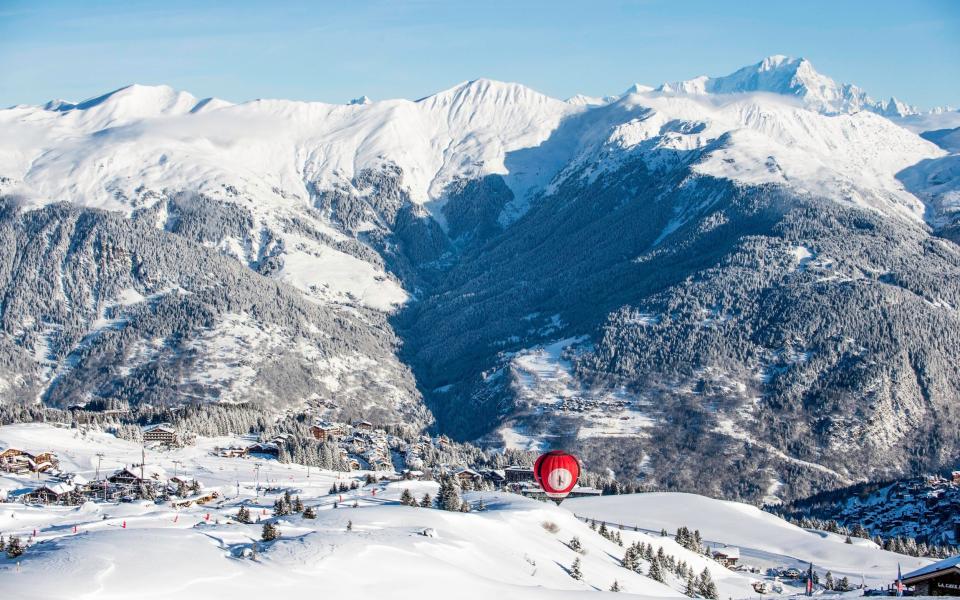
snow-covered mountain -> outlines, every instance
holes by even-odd
[[[916,454],[910,440],[954,415],[949,407],[960,380],[947,350],[960,333],[959,251],[952,241],[958,220],[956,154],[902,125],[912,118],[898,101],[876,104],[854,86],[837,84],[803,60],[776,56],[723,77],[628,89],[621,97],[557,100],[518,84],[475,79],[421,99],[328,104],[266,99],[236,104],[159,87],[132,86],[86,101],[0,110],[0,232],[7,241],[0,252],[5,293],[0,338],[0,392],[8,399],[73,403],[113,401],[256,401],[278,406],[313,404],[346,414],[427,421],[424,400],[442,429],[460,437],[535,446],[564,435],[614,468],[682,488],[701,465],[692,459],[682,477],[669,471],[677,448],[675,438],[678,414],[698,415],[697,451],[732,461],[749,456],[764,477],[746,484],[735,475],[709,483],[711,492],[755,498],[841,484],[875,468],[899,472],[947,462],[956,442],[936,433],[937,450]],[[781,489],[778,472],[799,469],[799,489]],[[631,439],[628,455],[612,456],[605,439]]]
[[[918,109],[892,97],[886,102],[876,101],[855,85],[838,83],[831,78],[816,71],[811,62],[803,58],[792,58],[781,55],[773,55],[756,64],[744,67],[727,76],[713,77],[701,76],[688,80],[662,84],[657,90],[665,93],[680,94],[728,94],[762,92],[794,97],[798,98],[806,107],[828,114],[852,113],[867,109],[890,117],[903,117],[919,113]]]

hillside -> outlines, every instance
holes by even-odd
[[[636,85],[619,97],[554,99],[520,84],[478,79],[414,100],[363,101],[340,105],[269,99],[235,104],[158,86],[132,85],[80,103],[58,102],[0,110],[0,196],[4,197],[0,319],[0,393],[3,401],[88,405],[252,402],[274,413],[305,406],[330,416],[427,425],[462,440],[533,449],[564,443],[582,454],[593,469],[656,486],[758,501],[795,498],[869,479],[954,466],[960,374],[953,354],[960,345],[957,157],[945,134],[951,111],[921,114],[900,101],[875,102],[861,90],[818,73],[808,60],[774,56],[735,72],[652,88]]]
[[[196,446],[169,450],[146,449],[146,472],[157,473],[157,487],[174,473],[181,479],[197,479],[203,494],[219,493],[210,503],[173,508],[174,495],[162,501],[88,502],[75,506],[27,505],[13,502],[1,504],[0,531],[31,540],[27,552],[16,561],[0,555],[0,578],[9,592],[25,598],[73,598],[91,593],[100,597],[201,597],[262,598],[265,593],[324,593],[373,597],[455,593],[462,598],[580,598],[609,589],[616,580],[623,593],[652,598],[682,598],[685,583],[668,572],[663,583],[648,578],[649,561],[641,560],[642,574],[620,566],[626,549],[594,531],[573,513],[632,523],[674,531],[684,525],[700,527],[708,540],[742,545],[745,566],[786,568],[814,558],[818,572],[857,573],[868,559],[867,584],[886,584],[895,572],[895,561],[910,569],[930,562],[852,545],[801,530],[749,506],[678,494],[650,494],[567,501],[560,507],[504,492],[466,492],[463,497],[473,507],[470,513],[406,506],[397,502],[405,488],[417,496],[437,493],[435,481],[386,481],[364,484],[366,472],[339,473],[257,458],[223,458],[209,455],[214,447],[238,443],[241,438],[198,438]],[[141,446],[98,431],[43,424],[0,426],[0,447],[57,451],[63,469],[92,480],[141,459]],[[706,568],[722,598],[754,598],[753,582],[775,583],[766,572],[733,571],[658,534],[630,530],[615,530],[626,546],[639,541],[700,573]],[[286,490],[316,511],[315,520],[297,513],[275,516],[272,511]],[[16,496],[43,483],[34,476],[0,475],[0,490]],[[281,534],[276,541],[259,541],[264,523],[276,524]],[[243,524],[234,518],[244,505],[260,523]],[[331,495],[330,485],[357,481],[358,489]],[[579,557],[582,580],[572,579],[569,570]],[[797,592],[799,581],[783,581],[784,592]],[[578,553],[569,546],[575,536],[583,547]]]
[[[934,562],[929,559],[907,557],[880,549],[870,541],[858,539],[855,544],[846,544],[842,536],[819,531],[801,529],[755,507],[739,503],[716,500],[690,494],[650,493],[596,498],[570,499],[569,510],[587,517],[632,525],[636,524],[653,531],[663,528],[672,533],[679,526],[700,530],[706,544],[726,544],[738,547],[743,562],[766,568],[774,566],[788,565],[802,570],[812,562],[820,574],[829,570],[837,577],[845,576],[858,583],[862,575],[868,586],[885,586],[895,578],[898,563],[905,572]]]

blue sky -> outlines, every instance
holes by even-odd
[[[681,1],[461,1],[447,0],[304,2],[100,1],[0,0],[0,105],[43,102],[54,97],[79,101],[131,83],[168,84],[202,97],[216,96],[235,101],[266,97],[341,102],[365,94],[375,99],[398,97],[417,98],[479,76],[522,83],[561,99],[579,92],[594,95],[618,93],[636,81],[652,85],[702,74],[722,75],[774,53],[808,57],[818,70],[840,81],[856,83],[878,99],[893,95],[922,106],[960,105],[960,2],[945,0],[884,1]]]

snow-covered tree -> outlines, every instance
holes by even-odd
[[[303,517],[307,519],[316,519],[317,515],[316,511],[313,506],[306,506],[303,512]]]
[[[437,507],[443,510],[452,511],[457,511],[461,510],[462,500],[461,500],[458,487],[451,478],[446,477],[441,480],[436,501]]]
[[[247,524],[251,522],[251,517],[249,509],[245,506],[241,506],[236,516],[236,519],[238,522]]]
[[[25,552],[25,546],[22,542],[19,537],[11,535],[6,544],[6,555],[12,559],[19,557]]]
[[[697,598],[699,591],[699,587],[695,578],[692,569],[687,573],[686,582],[684,593],[687,596],[691,598]]]
[[[568,545],[571,549],[579,553],[583,550],[582,544],[577,536],[575,536],[569,541]]]
[[[719,595],[718,590],[713,580],[709,569],[705,567],[699,578],[698,585],[698,589],[699,595],[709,600],[719,600]]]
[[[275,540],[279,537],[280,533],[278,529],[274,524],[268,522],[263,525],[261,536],[261,539],[266,542]]]
[[[609,589],[609,591],[614,592],[620,592],[621,588],[617,580],[615,580]]]
[[[400,499],[400,504],[408,506],[417,506],[417,503],[413,495],[410,491],[409,488],[405,488],[402,493]]]
[[[569,573],[572,578],[576,580],[582,580],[581,562],[579,557],[574,560],[569,570]]]
[[[429,493],[425,493],[422,498],[420,502],[420,506],[425,508],[429,508],[432,504],[432,499]]]
[[[664,582],[665,580],[663,569],[661,564],[659,560],[655,558],[650,564],[650,567],[647,576],[652,579],[659,582]]]

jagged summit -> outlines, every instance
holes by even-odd
[[[762,92],[798,97],[809,107],[824,113],[848,113],[880,106],[858,87],[848,84],[839,84],[831,78],[818,72],[810,61],[804,58],[793,58],[782,55],[772,55],[755,64],[741,68],[729,75],[717,77],[700,76],[692,79],[662,84],[657,90],[665,93],[682,94],[722,94]]]

